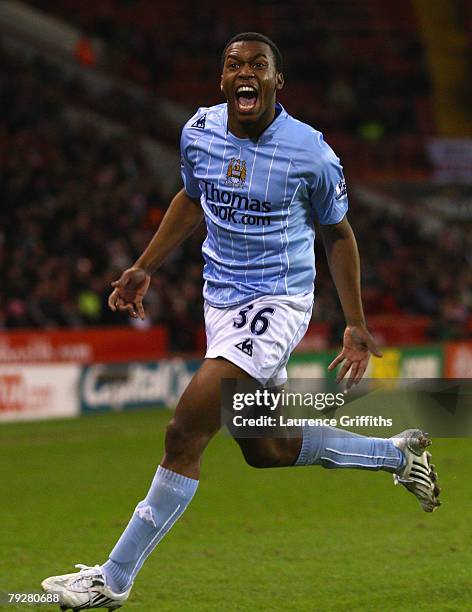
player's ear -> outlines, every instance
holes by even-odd
[[[279,72],[276,77],[276,90],[281,90],[284,86],[284,78],[283,73]]]
[[[223,92],[223,75],[221,75],[220,78],[220,91]]]

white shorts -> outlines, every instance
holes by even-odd
[[[290,296],[265,296],[243,305],[227,308],[216,308],[206,303],[204,308],[207,342],[206,358],[223,357],[239,367],[263,385],[271,386],[285,382],[287,378],[286,365],[291,353],[303,337],[310,321],[313,304],[313,294]]]

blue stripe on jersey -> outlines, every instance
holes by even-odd
[[[257,141],[237,138],[227,130],[227,104],[222,104],[208,108],[201,108],[184,127],[181,142],[182,176],[186,192],[193,198],[200,198],[207,226],[207,235],[202,248],[204,259],[205,299],[214,307],[229,307],[252,300],[263,295],[286,295],[305,294],[313,291],[315,274],[314,239],[314,218],[322,224],[337,224],[345,216],[348,206],[345,182],[339,160],[318,131],[292,117],[279,105],[279,114]],[[205,121],[197,121],[205,114]]]

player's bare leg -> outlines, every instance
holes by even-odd
[[[373,470],[382,470],[393,473],[395,484],[401,484],[417,498],[425,512],[433,512],[440,504],[439,499],[440,489],[437,483],[437,474],[429,452],[425,451],[431,442],[426,434],[419,430],[408,430],[388,439],[363,436],[344,430],[330,427],[276,428],[277,438],[268,437],[266,429],[260,427],[260,437],[245,438],[240,428],[228,423],[229,429],[239,445],[248,464],[257,468],[280,467],[298,465],[320,465],[326,468],[341,468]],[[253,418],[262,415],[254,408],[248,416]],[[276,410],[272,416],[280,416]],[[249,433],[254,436],[253,428]]]
[[[221,429],[221,379],[240,379],[249,378],[248,374],[239,367],[223,358],[216,359],[206,359],[195,375],[179,401],[174,416],[167,426],[165,442],[165,453],[160,466],[191,478],[198,479],[200,472],[200,464],[203,451],[211,439]]]
[[[282,467],[288,467],[294,465],[299,455],[302,442],[301,437],[269,438],[235,438],[240,448],[247,463],[251,466],[257,468]]]
[[[125,530],[104,565],[91,567],[81,565],[81,572],[47,578],[42,584],[44,591],[59,593],[63,610],[70,608],[77,609],[106,607],[113,609],[119,607],[127,600],[135,577],[147,557],[186,509],[197,488],[202,453],[210,440],[221,427],[220,404],[221,378],[247,378],[248,374],[225,359],[209,359],[204,362],[190,383],[179,402],[174,415],[167,428],[165,444],[165,454],[161,464],[158,468],[146,497],[138,504]]]
[[[223,358],[205,360],[187,387],[177,405],[175,413],[166,430],[165,445],[165,453],[147,495],[137,506],[130,522],[103,567],[109,582],[121,591],[130,587],[136,575],[147,557],[186,509],[197,489],[202,454],[208,443],[221,427],[220,405],[221,395],[221,380],[225,378],[248,378],[247,373]]]
[[[114,609],[121,606],[128,598],[134,579],[147,557],[186,509],[197,488],[202,454],[211,439],[221,428],[221,380],[227,378],[245,379],[250,376],[237,366],[223,358],[206,359],[185,391],[167,428],[165,443],[165,454],[145,498],[137,506],[128,525],[104,565],[92,567],[82,566],[81,572],[48,578],[41,584],[46,591],[59,593],[63,609],[78,609],[104,607]],[[414,461],[408,459],[410,435],[395,441],[364,437],[341,430],[320,427],[300,430],[300,437],[287,436],[276,438],[236,438],[247,462],[254,467],[275,467],[318,464],[327,467],[358,467],[366,469],[384,469],[401,474],[402,481],[410,483],[410,464],[416,469]],[[435,508],[439,491],[435,483],[431,491],[421,482],[422,505],[427,512]],[[429,458],[421,475],[424,480],[429,462]],[[435,480],[433,467],[428,476]],[[416,456],[420,449],[415,446],[413,450]],[[411,491],[418,497],[417,492],[408,486]],[[405,468],[405,455],[408,461]]]

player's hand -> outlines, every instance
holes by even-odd
[[[151,276],[141,268],[135,266],[124,271],[119,279],[111,283],[114,288],[108,299],[108,305],[113,312],[118,311],[127,311],[130,316],[134,318],[140,317],[143,321],[145,314],[142,301],[149,287]]]
[[[345,330],[343,341],[343,348],[341,352],[332,362],[327,369],[331,371],[343,362],[335,381],[339,383],[347,374],[350,370],[349,378],[347,382],[347,389],[360,381],[367,367],[371,353],[378,357],[383,357],[372,336],[365,326],[355,325],[348,325]]]

